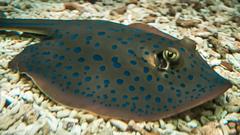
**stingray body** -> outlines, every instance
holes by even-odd
[[[0,19],[0,29],[5,30],[7,29],[12,30],[43,34],[50,37],[38,43],[27,47],[9,63],[9,67],[24,73],[28,75],[44,93],[53,100],[57,102],[71,107],[84,109],[100,115],[128,120],[130,119],[139,120],[156,120],[160,118],[168,117],[196,106],[214,98],[226,90],[231,87],[231,83],[218,75],[209,66],[201,57],[195,49],[195,42],[187,38],[180,40],[168,35],[148,26],[140,24],[136,24],[128,26],[107,21],[95,20],[83,20],[79,21],[67,20],[52,20],[12,19]],[[177,60],[169,60],[175,52],[178,55]],[[171,55],[164,55],[165,52]]]

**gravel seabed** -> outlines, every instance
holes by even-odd
[[[49,135],[53,134],[62,135],[93,135],[141,135],[186,135],[190,134],[195,135],[240,135],[240,4],[239,0],[133,0],[103,0],[94,4],[81,1],[75,1],[75,4],[62,4],[70,1],[66,0],[0,0],[0,11],[4,11],[5,16],[9,18],[40,18],[63,19],[98,19],[109,20],[126,24],[137,22],[145,23],[154,26],[160,30],[179,38],[186,36],[192,39],[198,43],[197,50],[206,61],[221,75],[233,83],[233,87],[217,98],[202,105],[173,117],[156,121],[148,122],[123,121],[115,119],[104,119],[85,112],[67,108],[53,102],[40,92],[30,79],[8,69],[8,62],[16,55],[22,51],[25,47],[40,41],[39,36],[28,34],[5,32],[0,32],[0,134],[3,135]]]

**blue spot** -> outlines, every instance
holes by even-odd
[[[92,36],[87,36],[86,39],[87,41],[92,40]]]
[[[66,81],[66,85],[69,86],[72,84],[69,80],[67,83]]]
[[[114,89],[110,91],[113,95],[114,94],[116,93],[116,89],[115,91]]]
[[[122,107],[126,107],[129,106],[129,103],[127,102],[123,104],[122,103]]]
[[[129,91],[133,92],[135,89],[136,88],[132,85],[131,85],[128,87]]]
[[[77,60],[81,63],[82,63],[86,60],[82,57],[81,57]]]
[[[147,51],[144,52],[145,55],[149,55],[149,52]]]
[[[158,44],[154,44],[153,47],[153,48],[158,49],[159,47],[159,45]]]
[[[110,84],[110,81],[108,80],[104,80],[104,84],[106,85]]]
[[[172,103],[173,101],[173,99],[171,98],[169,98],[167,99],[168,103]]]
[[[103,60],[102,56],[96,54],[96,55],[93,56],[93,59],[96,61],[102,61]]]
[[[180,86],[184,88],[187,86],[183,83],[181,83]]]
[[[131,98],[133,99],[131,100],[138,100],[140,98],[136,96],[135,96]]]
[[[143,71],[145,72],[143,73],[148,73],[149,72],[149,68],[148,67],[144,67]]]
[[[135,52],[133,50],[129,49],[128,52],[128,54],[135,56]]]
[[[100,36],[103,36],[107,33],[105,32],[98,32],[99,37]]]
[[[103,96],[104,99],[107,99],[108,97],[105,93]]]
[[[76,72],[71,75],[74,77],[79,77],[81,75],[77,72]]]
[[[157,89],[159,92],[163,92],[164,88],[164,86],[163,85],[159,85],[158,84]]]
[[[112,45],[112,49],[115,50],[117,49],[117,45]]]
[[[90,67],[89,66],[85,66],[84,69],[85,71],[89,71],[90,69]]]
[[[129,97],[127,95],[123,95],[122,97],[123,99],[127,99]]]
[[[113,66],[116,68],[120,68],[121,66],[121,64],[119,63],[113,63]]]
[[[62,65],[62,63],[58,63],[54,66],[57,68],[61,67]]]
[[[150,100],[151,99],[151,95],[149,94],[144,97],[146,101],[147,100]]]
[[[85,81],[87,82],[91,81],[91,77],[87,76],[89,77],[85,77]]]
[[[144,92],[143,91],[146,89],[144,87],[140,86],[140,91]]]
[[[70,70],[74,67],[70,66],[67,66],[66,65],[65,70]]]
[[[188,75],[188,80],[193,80],[193,75]]]
[[[80,92],[79,88],[78,90],[77,88],[75,91],[74,89],[74,94],[79,94]]]
[[[147,75],[147,81],[152,81],[152,76],[151,75]]]
[[[116,102],[118,100],[116,98],[112,98],[112,102]]]
[[[124,71],[124,75],[126,76],[130,76],[130,72],[128,71]]]
[[[105,71],[106,67],[103,65],[102,64],[99,68],[100,71]]]
[[[136,61],[132,60],[129,62],[133,65],[136,65],[138,63]]]
[[[47,52],[43,52],[42,55],[49,55],[50,53],[48,50]]]
[[[100,43],[95,43],[95,48],[98,48],[96,49],[100,48]]]
[[[140,79],[138,76],[134,78],[134,81],[139,81]]]
[[[128,43],[129,42],[125,41],[120,42],[125,45],[128,44]]]
[[[77,84],[79,85],[77,86],[81,86],[82,84],[83,83],[79,81]]]
[[[75,53],[80,53],[81,52],[81,48],[79,47],[75,47],[74,50]]]
[[[71,40],[76,40],[79,36],[79,34],[73,34],[70,36]]]
[[[60,56],[59,59],[60,60],[64,60],[65,57],[64,56]]]
[[[114,56],[112,58],[112,62],[116,63],[118,61],[118,57]]]
[[[122,79],[118,79],[116,80],[117,84],[121,85],[122,84],[123,84],[124,81]]]
[[[156,97],[155,100],[156,103],[160,103],[161,102],[161,98],[160,97]]]
[[[181,53],[182,52],[185,52],[185,49],[184,48],[180,48]]]

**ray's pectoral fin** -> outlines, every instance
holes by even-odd
[[[184,37],[184,38],[180,40],[180,44],[187,48],[187,49],[191,50],[195,50],[196,49],[196,45],[197,43],[191,39],[187,37]]]
[[[138,29],[148,32],[153,33],[162,37],[169,38],[167,39],[173,40],[177,40],[177,39],[165,33],[160,31],[156,28],[155,27],[140,23],[134,23],[127,26],[129,26],[129,27]]]

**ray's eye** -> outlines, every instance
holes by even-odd
[[[174,63],[178,61],[180,57],[180,54],[178,50],[174,48],[168,48],[164,50],[163,50],[162,54],[164,59],[170,62],[170,63]]]
[[[180,54],[178,50],[174,48],[169,47],[162,51],[157,54],[157,64],[156,64],[159,70],[168,70],[170,66],[173,66],[177,64],[180,59]]]

